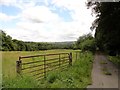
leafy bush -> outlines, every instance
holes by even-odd
[[[87,39],[89,40],[85,40],[85,41],[81,43],[81,48],[83,51],[87,50],[91,51],[95,51],[96,47],[95,49],[95,43],[94,39],[91,40]]]
[[[84,35],[78,38],[77,42],[76,43],[75,47],[79,48],[83,51],[89,50],[90,51],[94,52],[96,48],[96,45],[95,40],[90,33],[85,35]]]

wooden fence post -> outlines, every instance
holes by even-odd
[[[21,74],[22,65],[22,61],[20,60],[20,56],[18,61],[16,61],[16,72],[19,74]]]
[[[72,66],[72,53],[70,51],[69,58],[69,65]]]
[[[44,78],[46,78],[46,59],[44,54]]]

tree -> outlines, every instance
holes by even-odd
[[[14,39],[12,39],[12,37],[6,34],[4,31],[0,30],[0,42],[1,40],[0,45],[0,50],[3,51],[34,51],[43,50],[58,49],[72,49],[73,47],[72,42],[62,42],[54,43],[40,42],[25,42],[20,40]]]
[[[81,49],[83,51],[87,50],[91,51],[95,51],[96,47],[94,38],[92,37],[91,33],[84,35],[79,37],[76,43],[77,48]]]
[[[120,54],[120,40],[119,42],[120,38],[120,1],[119,3],[105,2],[95,3],[97,2],[88,2],[88,7],[92,7],[93,13],[96,14],[96,19],[93,23],[91,29],[93,30],[94,28],[96,32],[95,33],[95,39],[97,43],[97,46],[101,49],[99,50],[103,50],[107,52],[111,55],[115,55]]]
[[[4,31],[0,30],[0,40],[1,42],[0,43],[2,47],[1,46],[1,50],[5,51],[10,50],[11,51],[15,50],[14,45],[12,39],[12,37],[8,35],[6,35],[6,33]]]

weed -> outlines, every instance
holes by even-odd
[[[112,75],[110,72],[106,71],[104,71],[104,74],[107,75]]]
[[[101,61],[100,64],[107,64],[107,62],[103,61]]]
[[[102,69],[103,73],[103,74],[108,75],[113,75],[106,69],[108,68],[104,68]]]
[[[109,60],[113,63],[119,67],[120,65],[120,56],[108,56]]]

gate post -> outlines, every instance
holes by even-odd
[[[69,65],[72,66],[72,53],[70,51],[69,58]]]
[[[18,61],[16,61],[16,72],[19,74],[21,74],[22,65],[22,61],[20,60],[20,56]]]

